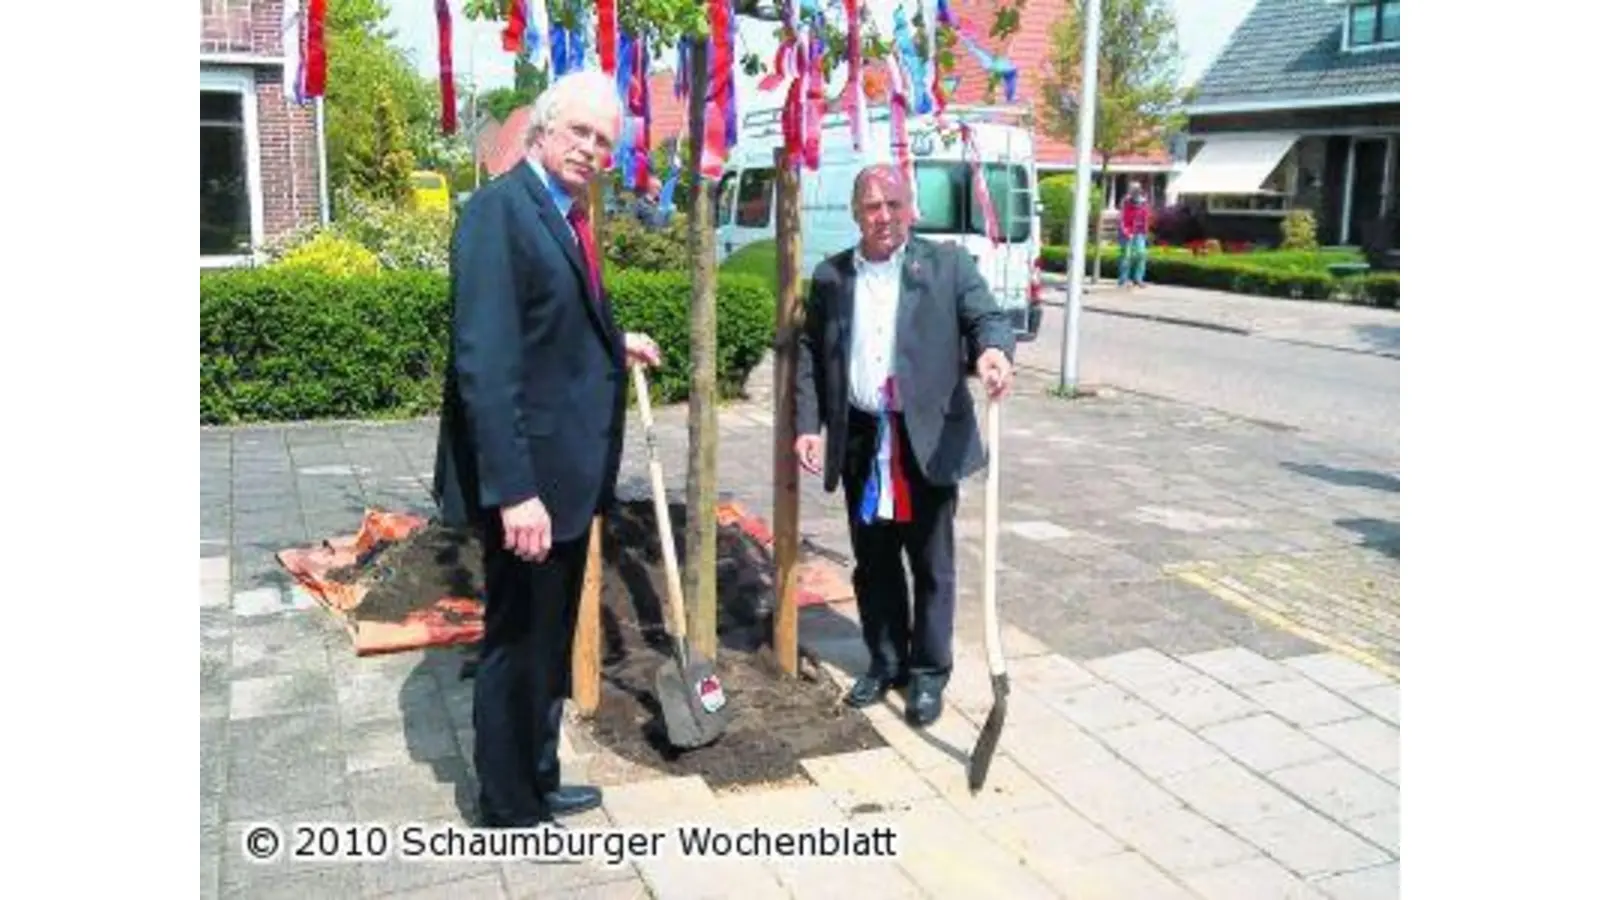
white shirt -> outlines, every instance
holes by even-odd
[[[852,405],[865,412],[878,414],[883,408],[882,388],[893,371],[896,347],[897,318],[904,253],[903,245],[887,261],[875,262],[865,259],[857,249],[854,259],[856,272],[850,346],[849,379],[849,394]],[[892,409],[900,409],[898,396]]]

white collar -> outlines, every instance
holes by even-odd
[[[858,270],[864,269],[880,271],[891,268],[898,268],[903,264],[906,252],[907,243],[901,244],[886,260],[876,261],[866,259],[862,253],[858,242],[853,252],[855,265]]]

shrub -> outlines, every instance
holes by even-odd
[[[300,268],[208,272],[201,276],[201,419],[204,424],[337,418],[411,416],[438,410],[447,355],[449,311],[447,276],[432,272],[394,272],[340,277]],[[663,366],[652,374],[653,393],[663,402],[675,402],[688,396],[688,275],[619,271],[606,278],[618,323],[625,330],[647,330],[663,349]],[[761,280],[732,274],[718,281],[718,382],[725,395],[736,394],[772,342],[775,301]]]
[[[631,214],[608,216],[605,221],[603,236],[606,269],[638,269],[657,272],[670,271],[686,272],[689,268],[687,215],[679,213],[673,215],[667,226],[659,230],[648,228]]]
[[[335,276],[376,274],[381,267],[378,257],[365,247],[354,241],[339,237],[331,232],[319,232],[286,252],[271,264],[275,267],[285,269],[307,269]]]
[[[1360,298],[1377,306],[1390,309],[1400,309],[1400,275],[1396,272],[1375,272],[1357,278],[1358,292]]]
[[[1069,243],[1071,222],[1075,199],[1075,186],[1076,178],[1074,174],[1057,174],[1041,179],[1039,185],[1040,200],[1043,206],[1041,221],[1046,243]],[[1103,191],[1096,185],[1091,189],[1088,225],[1092,235],[1098,215],[1104,206]]]
[[[448,270],[449,247],[454,221],[450,213],[412,208],[408,205],[383,202],[347,194],[340,204],[340,214],[332,227],[336,233],[361,243],[376,254],[386,270],[428,270],[442,273]]]
[[[1282,250],[1315,251],[1318,246],[1316,234],[1317,226],[1314,214],[1309,209],[1297,208],[1289,211],[1282,221],[1281,226],[1282,239],[1281,244]]]
[[[1164,207],[1156,211],[1152,217],[1151,228],[1151,237],[1154,242],[1181,246],[1203,239],[1203,231],[1199,219],[1187,205],[1180,203]]]

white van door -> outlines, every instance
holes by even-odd
[[[970,254],[1000,308],[1007,314],[1020,339],[1030,339],[1037,329],[1037,315],[1030,315],[1033,298],[1034,263],[1038,244],[1038,219],[1035,208],[1034,176],[1031,166],[1021,163],[982,163],[981,170],[1000,230],[998,245],[987,234],[985,215],[972,176],[972,166],[963,160],[918,159],[915,164],[919,218],[912,231],[928,239],[955,243]]]
[[[718,183],[713,201],[715,210],[715,255],[719,265],[737,248],[733,242],[733,215],[737,194],[738,170],[728,169]]]

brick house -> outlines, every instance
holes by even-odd
[[[323,142],[315,105],[299,106],[285,95],[284,6],[301,0],[201,0],[200,62],[201,267],[245,265],[255,261],[266,244],[300,226],[316,223],[326,215]]]
[[[1316,214],[1320,244],[1362,246],[1375,266],[1398,267],[1399,231],[1400,68],[1399,0],[1258,0],[1199,83],[1188,112],[1188,162],[1172,187],[1201,218],[1206,237],[1271,244],[1279,241],[1281,221],[1290,209],[1303,208]]]

